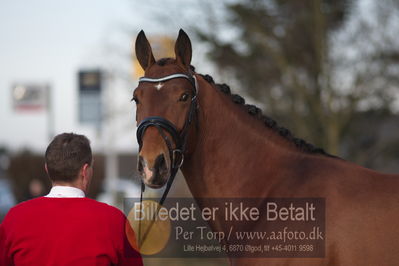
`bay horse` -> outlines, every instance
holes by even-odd
[[[325,256],[321,258],[229,258],[232,265],[399,265],[399,175],[379,173],[331,155],[294,136],[286,129],[278,126],[274,120],[262,114],[260,109],[252,105],[247,105],[242,97],[231,93],[230,88],[224,84],[216,84],[210,76],[197,74],[191,65],[192,51],[190,39],[181,29],[175,45],[175,58],[164,58],[156,61],[149,43],[143,31],[139,33],[135,45],[136,56],[145,73],[134,92],[133,99],[137,103],[136,122],[141,125],[138,169],[145,185],[158,189],[166,184],[175,164],[180,167],[192,194],[200,206],[206,206],[205,198],[307,198],[312,197],[325,199],[325,225],[326,231]],[[223,220],[211,222],[212,230],[223,230]],[[266,225],[265,221],[259,221],[258,229]]]

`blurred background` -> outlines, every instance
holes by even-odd
[[[50,185],[43,168],[45,148],[55,135],[64,132],[73,132],[86,135],[90,139],[95,157],[95,180],[91,187],[89,196],[121,208],[123,197],[139,197],[139,179],[136,172],[135,105],[130,100],[138,79],[142,73],[133,53],[133,45],[138,32],[143,29],[150,40],[157,58],[173,56],[173,46],[179,29],[183,28],[191,38],[193,45],[193,64],[199,73],[212,75],[217,82],[229,84],[233,91],[242,95],[295,134],[332,154],[376,170],[394,173],[399,173],[399,37],[399,0],[316,0],[300,1],[278,0],[225,0],[221,1],[201,0],[145,0],[107,0],[65,1],[41,0],[28,1],[14,0],[0,0],[0,221],[13,204],[49,193]],[[179,175],[171,192],[172,196],[191,196],[183,178]],[[207,265],[219,265],[226,262],[209,260]],[[147,195],[159,195],[158,191],[149,190]],[[171,260],[170,265],[181,263]]]

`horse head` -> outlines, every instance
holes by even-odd
[[[136,103],[136,121],[138,125],[137,136],[139,147],[138,170],[145,184],[153,188],[159,188],[165,185],[172,174],[180,168],[183,163],[188,133],[197,108],[196,96],[197,92],[195,76],[190,67],[192,52],[190,39],[184,31],[180,30],[175,46],[175,58],[164,58],[156,61],[149,43],[143,31],[139,33],[135,45],[136,56],[145,74],[139,81],[138,87],[134,90],[133,99]]]

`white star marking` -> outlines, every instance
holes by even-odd
[[[159,91],[164,85],[160,82],[156,85],[155,84],[155,88]]]

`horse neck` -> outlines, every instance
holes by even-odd
[[[297,156],[292,144],[278,135],[256,118],[248,114],[245,108],[233,102],[230,97],[225,95],[203,79],[198,77],[199,95],[198,128],[196,132],[196,141],[194,150],[187,159],[182,168],[183,174],[194,197],[198,198],[217,197],[266,197],[268,190],[278,177],[277,173],[281,174],[288,169],[288,164]]]

